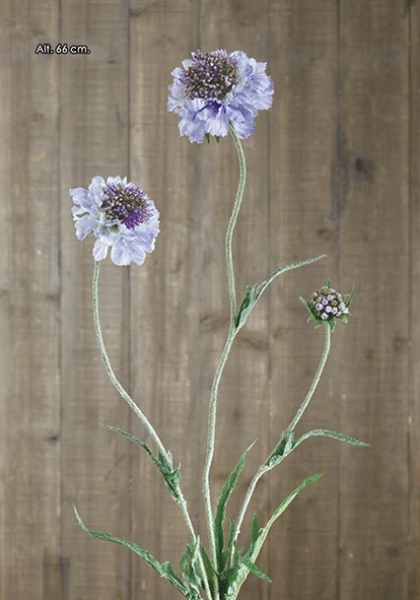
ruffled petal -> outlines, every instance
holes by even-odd
[[[109,244],[108,240],[101,239],[97,239],[94,245],[93,250],[93,256],[96,261],[102,260],[106,258],[110,244]]]

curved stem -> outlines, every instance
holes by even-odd
[[[238,137],[232,124],[230,124],[229,129],[237,152],[239,164],[239,181],[234,204],[227,230],[226,237],[226,258],[228,278],[228,284],[230,308],[230,322],[232,327],[234,323],[237,309],[234,271],[232,253],[232,243],[233,233],[241,205],[245,188],[246,180],[246,161],[241,142]]]
[[[286,431],[293,431],[300,420],[304,412],[309,404],[318,385],[322,375],[329,354],[331,342],[331,329],[328,323],[324,323],[324,330],[325,334],[324,343],[324,348],[322,356],[308,392],[297,412],[295,416],[292,420]]]
[[[207,526],[211,555],[214,569],[217,570],[217,559],[210,486],[210,471],[214,453],[216,423],[217,403],[218,390],[222,374],[237,331],[235,324],[237,307],[234,270],[232,252],[232,244],[233,234],[243,197],[246,180],[246,161],[241,143],[232,124],[228,125],[237,152],[239,164],[239,181],[234,204],[228,225],[225,243],[230,313],[230,324],[227,339],[218,364],[213,382],[210,396],[207,443],[205,463],[203,473],[203,493]],[[214,583],[216,599],[219,598],[218,584],[217,577],[214,577]]]
[[[230,327],[228,336],[217,367],[211,391],[209,409],[209,418],[206,457],[203,473],[203,493],[208,534],[211,553],[214,569],[217,570],[217,559],[215,537],[213,522],[213,514],[211,502],[210,483],[210,471],[214,453],[217,400],[218,390],[222,374],[234,339],[236,335],[236,330]],[[215,584],[217,587],[217,581],[215,577]],[[218,599],[218,591],[216,597]]]
[[[152,424],[120,383],[114,372],[104,343],[99,314],[99,301],[98,286],[100,270],[100,262],[95,260],[92,287],[93,316],[95,333],[103,362],[107,373],[112,383],[120,395],[127,403],[146,429],[158,448],[160,452],[170,466],[172,461],[169,455]],[[178,482],[177,489],[179,499],[178,503],[181,509],[184,519],[193,542],[196,543],[197,538],[188,510],[185,498]],[[212,600],[211,594],[205,574],[205,569],[201,553],[199,554],[200,566],[203,574],[203,578],[208,599]]]
[[[126,402],[144,426],[168,464],[171,462],[167,452],[157,433],[148,419],[117,379],[110,362],[105,346],[100,322],[99,311],[98,285],[100,270],[100,261],[95,261],[92,287],[93,303],[93,313],[94,327],[97,340],[102,359],[107,373],[112,383],[120,395]]]
[[[307,407],[318,385],[326,363],[330,349],[331,339],[331,330],[329,325],[325,322],[325,336],[324,349],[317,369],[308,392],[305,398],[292,421],[284,433],[293,431]],[[280,463],[284,459],[281,459],[271,467],[266,463],[260,466],[250,483],[237,519],[234,536],[235,542],[239,535],[242,524],[251,499],[257,485],[262,476]],[[233,553],[234,543],[232,548],[231,561],[233,558]]]

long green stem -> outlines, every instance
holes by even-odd
[[[228,226],[226,236],[226,258],[228,278],[228,284],[230,308],[230,322],[232,328],[235,320],[237,308],[236,301],[235,276],[234,272],[232,252],[232,245],[233,233],[241,205],[246,183],[246,161],[242,145],[235,131],[234,127],[230,123],[229,127],[232,138],[237,152],[239,164],[239,181],[234,204]]]
[[[148,419],[121,384],[117,378],[114,372],[104,343],[99,313],[99,299],[98,288],[100,269],[100,262],[95,260],[92,287],[93,313],[94,327],[96,336],[102,359],[107,373],[112,383],[120,395],[127,403],[146,429],[169,466],[171,459],[156,431]],[[178,482],[177,489],[179,504],[186,524],[192,540],[195,544],[197,538],[188,510],[185,498]],[[212,600],[211,594],[207,579],[205,576],[205,568],[202,557],[200,552],[199,556],[200,564],[208,600]]]
[[[295,428],[311,400],[320,380],[329,354],[331,342],[331,330],[329,324],[324,324],[325,338],[323,352],[317,369],[308,392],[305,398],[291,422],[285,432],[292,432]],[[260,466],[250,483],[237,519],[234,536],[235,542],[239,535],[242,524],[251,499],[257,485],[263,475],[282,462],[281,459],[271,467],[266,463]],[[231,561],[233,558],[233,552],[232,550]]]
[[[246,180],[246,161],[241,143],[231,123],[229,128],[238,156],[240,173],[238,186],[234,204],[228,225],[225,242],[226,246],[226,255],[228,286],[230,310],[230,324],[227,339],[217,367],[210,394],[208,428],[206,455],[203,473],[203,493],[207,526],[211,556],[214,568],[217,569],[217,559],[210,486],[210,470],[214,455],[218,390],[223,371],[237,331],[235,324],[237,307],[234,270],[232,252],[232,244],[233,234],[243,197]],[[215,598],[219,599],[218,583],[216,575],[214,580]]]
[[[93,301],[93,311],[94,327],[97,340],[103,362],[107,373],[112,383],[118,392],[130,407],[146,429],[166,461],[170,464],[170,459],[166,450],[157,433],[148,419],[117,379],[110,362],[105,346],[100,322],[99,311],[98,285],[100,270],[100,261],[95,261],[92,287]]]
[[[324,330],[325,334],[324,343],[324,347],[321,359],[310,387],[306,396],[291,422],[286,431],[293,432],[309,404],[318,385],[325,367],[329,353],[331,344],[331,329],[328,323],[324,323]]]

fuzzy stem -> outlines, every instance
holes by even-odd
[[[331,330],[329,324],[325,323],[325,336],[324,349],[317,369],[308,392],[305,398],[289,426],[283,434],[287,432],[292,432],[295,428],[307,407],[318,385],[326,363],[330,349],[331,339]],[[282,462],[282,458],[272,466],[267,465],[268,460],[264,464],[260,466],[250,483],[237,519],[234,536],[234,541],[238,538],[243,521],[252,496],[259,481],[263,475]],[[232,546],[231,560],[233,560],[234,544]]]
[[[99,314],[99,301],[98,286],[100,270],[100,262],[95,260],[92,287],[93,315],[95,333],[103,362],[107,373],[112,383],[120,395],[127,403],[146,429],[158,448],[168,465],[172,464],[168,453],[154,428],[148,419],[124,388],[118,380],[114,372],[104,343]],[[193,542],[196,543],[197,538],[188,510],[185,498],[178,483],[177,487],[178,499],[178,503],[181,509],[184,519]],[[208,600],[212,600],[211,594],[207,579],[205,576],[205,568],[202,557],[200,552],[199,559],[205,585],[205,589]]]
[[[237,307],[234,270],[232,252],[232,244],[233,234],[243,197],[246,180],[246,161],[241,143],[231,123],[229,128],[237,152],[239,164],[239,181],[234,204],[228,225],[225,242],[229,299],[230,309],[230,324],[227,339],[217,367],[211,390],[209,407],[208,431],[205,463],[203,473],[203,493],[207,526],[211,556],[214,568],[217,571],[217,559],[210,486],[210,470],[214,455],[218,390],[222,374],[233,342],[238,330],[235,325]],[[219,600],[218,581],[214,576],[214,583],[216,599]]]
[[[236,301],[235,278],[232,254],[232,243],[233,233],[241,205],[245,188],[246,180],[246,161],[242,145],[238,137],[232,124],[229,124],[229,129],[237,152],[239,164],[239,181],[235,201],[229,222],[226,235],[226,257],[228,280],[229,297],[230,307],[230,322],[232,328],[235,320],[237,308]]]
[[[293,432],[310,402],[321,378],[324,369],[326,364],[330,349],[331,341],[331,329],[329,324],[325,322],[324,327],[325,337],[323,353],[310,387],[306,396],[293,419],[292,420],[286,431]]]
[[[117,379],[110,362],[105,346],[100,322],[99,311],[98,286],[100,270],[100,261],[95,261],[92,287],[93,301],[93,311],[94,327],[98,345],[106,371],[112,383],[120,395],[126,402],[144,426],[168,464],[170,464],[170,459],[166,450],[157,433],[146,416],[137,405]]]

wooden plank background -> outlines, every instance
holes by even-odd
[[[161,229],[156,248],[143,267],[117,268],[107,260],[101,275],[101,311],[107,346],[119,378],[143,407],[182,466],[182,480],[195,526],[205,536],[204,512],[200,494],[210,385],[229,324],[223,243],[239,173],[232,141],[200,146],[178,136],[177,117],[165,111],[170,71],[194,50],[241,49],[267,65],[277,90],[272,110],[258,116],[256,134],[244,143],[250,180],[234,240],[238,291],[263,278],[280,265],[326,252],[326,261],[285,275],[274,283],[238,338],[220,389],[217,454],[211,476],[216,494],[243,449],[258,438],[230,507],[234,513],[256,467],[268,454],[308,388],[322,349],[322,337],[308,326],[298,295],[308,295],[329,276],[343,292],[357,284],[351,325],[338,327],[325,377],[299,430],[325,426],[371,442],[371,449],[349,448],[328,440],[309,441],[278,470],[261,482],[251,507],[264,520],[284,496],[307,476],[322,470],[324,477],[297,499],[274,529],[258,563],[273,579],[271,586],[251,577],[243,589],[242,600],[420,600],[420,320],[418,314],[420,284],[420,7],[413,0],[70,0],[3,0],[0,9],[0,254],[0,600],[135,600],[169,600],[173,588],[126,550],[84,536],[73,519],[73,502],[89,526],[137,541],[161,559],[177,562],[187,539],[180,514],[146,457],[97,424],[102,421],[144,434],[106,378],[95,343],[91,310],[91,242],[77,243],[70,212],[69,187],[86,186],[93,175],[126,175],[143,186],[161,211]],[[35,55],[37,44],[87,44],[90,55]]]

